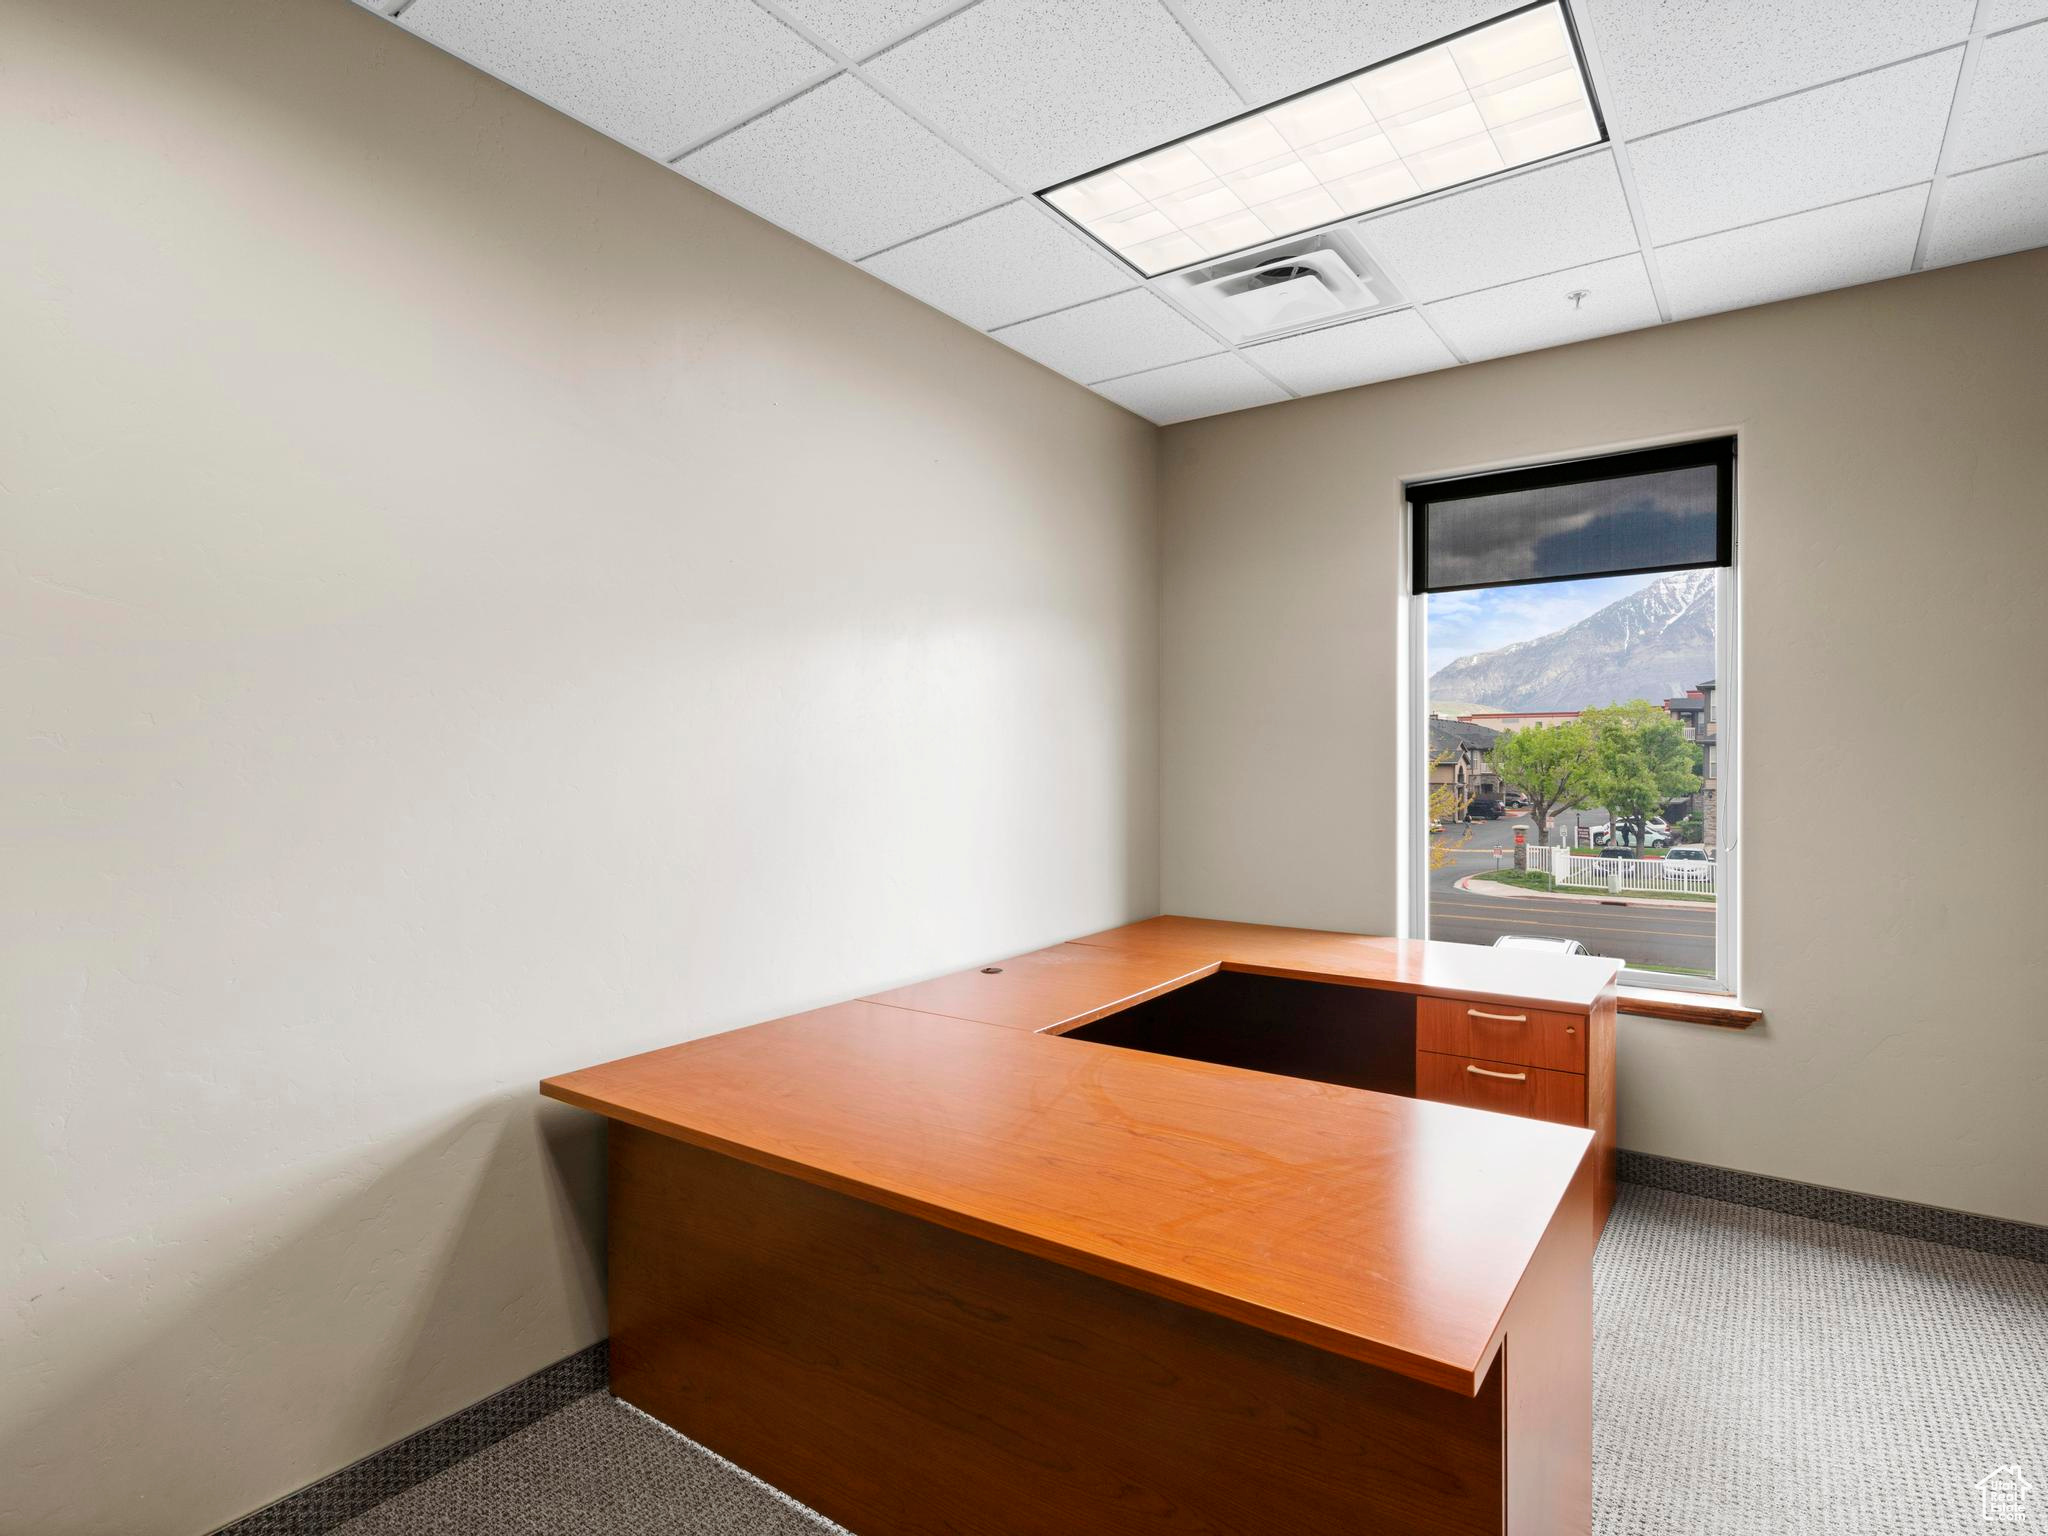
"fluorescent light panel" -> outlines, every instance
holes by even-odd
[[[1552,0],[1042,193],[1046,201],[1147,277],[1215,258],[1597,142],[1604,138],[1560,3]]]

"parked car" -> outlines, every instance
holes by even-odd
[[[1534,950],[1568,954],[1585,955],[1591,953],[1579,941],[1571,939],[1514,935],[1502,935],[1495,940],[1493,947],[1520,950]]]
[[[1650,817],[1644,824],[1641,847],[1660,848],[1668,845],[1671,839],[1668,826],[1660,820]],[[1606,847],[1614,837],[1614,826],[1610,824],[1593,828],[1591,835],[1595,846]],[[1625,822],[1621,826],[1622,836],[1620,840],[1622,845],[1634,846],[1634,826]]]
[[[1519,791],[1509,791],[1503,797],[1505,804],[1511,808],[1528,808],[1533,803],[1528,795]]]
[[[1499,819],[1504,813],[1504,806],[1500,800],[1492,797],[1477,797],[1470,802],[1467,810],[1468,820],[1486,820]]]
[[[1712,851],[1699,844],[1682,844],[1671,848],[1665,854],[1663,866],[1666,871],[1684,881],[1706,883],[1713,882],[1715,869]]]

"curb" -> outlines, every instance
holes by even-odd
[[[1467,875],[1455,882],[1453,888],[1466,893],[1512,900],[1523,899],[1629,906],[1641,906],[1696,910],[1703,907],[1717,910],[1718,903],[1679,901],[1638,895],[1610,896],[1527,891],[1504,883],[1481,880],[1478,875]]]

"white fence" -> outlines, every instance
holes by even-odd
[[[1693,859],[1613,857],[1560,846],[1528,848],[1528,868],[1541,872],[1549,872],[1561,891],[1590,894],[1620,892],[1652,895],[1670,893],[1709,896],[1715,894],[1717,869],[1713,861]]]

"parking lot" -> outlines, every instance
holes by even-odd
[[[1522,828],[1532,844],[1536,834],[1526,812],[1515,812],[1496,821],[1474,822],[1465,847],[1447,849],[1451,865],[1431,872],[1429,883],[1429,937],[1488,946],[1503,934],[1576,939],[1593,953],[1621,958],[1632,964],[1712,973],[1715,962],[1716,907],[1710,903],[1643,905],[1640,898],[1598,902],[1538,896],[1504,898],[1456,889],[1460,878],[1510,866],[1515,829]],[[1441,844],[1456,842],[1467,829],[1458,823],[1447,827],[1437,840]],[[1553,841],[1567,840],[1553,824]]]

